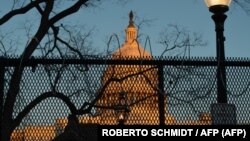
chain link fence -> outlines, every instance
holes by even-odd
[[[84,59],[74,59],[70,58],[64,59],[44,59],[34,58],[21,63],[26,65],[22,74],[19,93],[16,99],[13,118],[17,117],[19,113],[23,111],[25,107],[43,95],[50,95],[41,101],[25,117],[19,126],[14,129],[11,140],[15,141],[32,140],[51,140],[63,133],[69,121],[67,117],[72,113],[69,103],[72,103],[78,111],[77,116],[78,121],[83,124],[112,125],[120,124],[133,125],[212,125],[212,120],[211,105],[217,102],[217,80],[216,76],[217,70],[217,64],[215,58],[155,58],[155,60],[130,58],[124,59],[116,59],[92,57],[88,57]],[[235,105],[236,109],[236,124],[243,125],[249,124],[250,114],[249,116],[250,86],[250,61],[246,59],[233,58],[229,58],[225,64],[227,80],[225,83],[227,90],[228,103]],[[20,60],[15,58],[1,58],[1,71],[5,74],[1,81],[4,82],[3,89],[3,102],[10,87],[9,85],[14,69],[19,68]],[[64,102],[63,97],[69,99],[69,102]]]

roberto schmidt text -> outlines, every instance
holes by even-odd
[[[193,130],[194,129],[102,129],[102,136],[192,136]]]

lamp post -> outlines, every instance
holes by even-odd
[[[217,103],[211,105],[212,120],[212,124],[236,124],[236,110],[235,105],[231,104],[226,104],[228,103],[227,96],[226,75],[225,62],[225,57],[224,44],[225,38],[223,33],[224,31],[224,23],[227,17],[225,14],[229,9],[229,5],[231,4],[231,0],[205,0],[205,2],[209,9],[209,11],[213,13],[212,18],[215,23],[216,39],[216,51],[218,67],[217,70]]]
[[[122,90],[119,94],[118,100],[118,104],[115,107],[115,113],[118,121],[118,125],[124,125],[124,124],[127,120],[129,112],[130,111],[127,103],[127,93],[123,91]]]
[[[213,13],[212,18],[213,19],[215,23],[216,39],[217,60],[218,65],[217,72],[217,102],[220,103],[227,103],[227,95],[226,82],[226,78],[225,61],[225,57],[224,44],[225,38],[223,33],[224,29],[224,23],[227,17],[225,14],[229,9],[229,6],[231,2],[231,0],[205,0],[205,2],[209,8],[209,11]]]

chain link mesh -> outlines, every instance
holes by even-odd
[[[169,58],[143,61],[142,60],[130,61],[131,58],[127,60],[91,59],[81,60],[77,62],[66,60],[61,60],[62,64],[44,60],[42,64],[33,60],[32,63],[37,65],[27,65],[24,69],[21,81],[19,94],[16,100],[13,116],[14,118],[30,103],[45,93],[61,94],[65,96],[79,109],[85,110],[92,106],[88,111],[77,116],[79,122],[85,124],[115,125],[119,123],[130,125],[159,125],[161,117],[163,115],[165,125],[212,125],[211,105],[217,102],[217,86],[216,79],[217,65],[213,58],[206,60],[198,58],[194,58],[190,60],[173,59]],[[66,103],[52,95],[52,96],[42,101],[29,112],[12,134],[12,140],[50,140],[62,134],[68,124],[68,117],[71,111]],[[249,124],[249,109],[250,75],[249,62],[237,60],[236,61],[230,60],[226,68],[227,81],[225,85],[227,89],[228,103],[234,104],[236,108],[236,116],[237,124]],[[9,61],[5,65],[4,85],[4,100],[9,87],[10,80],[14,70],[18,65]],[[159,66],[163,66],[163,76],[159,76]],[[158,101],[160,95],[165,99],[163,104]],[[163,80],[163,88],[159,87],[159,80]],[[160,108],[164,108],[164,115],[160,114]],[[237,61],[243,63],[243,65],[239,65]]]

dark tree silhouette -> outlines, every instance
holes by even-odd
[[[237,5],[242,8],[242,10],[246,12],[248,14],[250,14],[250,0],[233,0],[233,2]]]
[[[69,98],[63,94],[53,91],[45,93],[41,95],[36,98],[31,102],[13,119],[14,106],[20,89],[21,80],[24,69],[24,61],[30,59],[34,52],[38,49],[46,50],[44,53],[44,57],[48,56],[53,50],[57,50],[59,55],[62,57],[61,51],[58,46],[59,43],[64,45],[75,54],[81,58],[82,54],[78,49],[72,48],[71,44],[66,40],[60,37],[61,30],[67,31],[65,26],[60,24],[61,20],[79,11],[79,9],[94,6],[100,0],[76,0],[64,1],[68,4],[59,10],[57,10],[61,2],[56,0],[33,0],[31,1],[25,1],[23,4],[19,1],[13,1],[13,5],[12,9],[5,14],[0,18],[0,26],[8,24],[8,20],[9,21],[15,18],[19,15],[26,14],[33,10],[38,12],[37,19],[39,16],[39,23],[34,34],[32,36],[30,40],[28,40],[25,49],[21,55],[19,60],[19,66],[14,68],[11,78],[8,85],[9,86],[4,100],[4,104],[1,107],[1,134],[0,141],[6,141],[10,140],[10,136],[14,129],[19,125],[22,120],[31,110],[35,106],[45,99],[51,97],[55,97],[61,99],[65,103],[66,103],[73,114],[77,112],[76,108]],[[46,43],[42,44],[43,40],[47,37],[48,38],[52,36],[53,38],[53,45],[49,48]],[[5,44],[1,41],[1,51],[3,54],[7,52],[7,48],[4,48]],[[88,34],[81,36],[77,36],[80,37],[86,38],[90,35]]]

